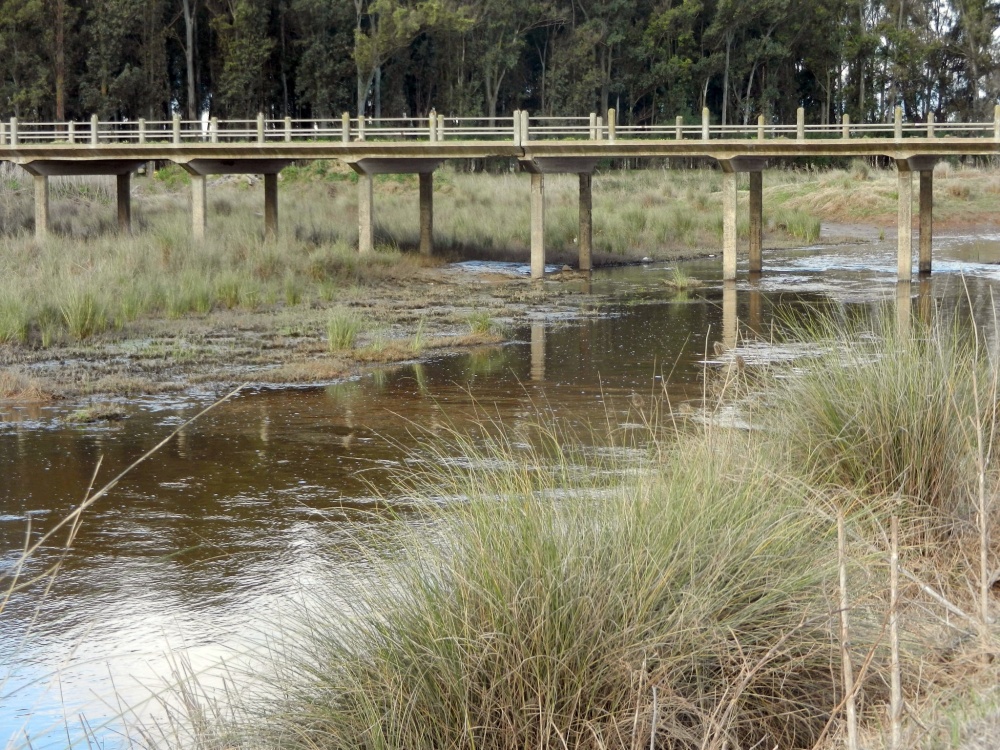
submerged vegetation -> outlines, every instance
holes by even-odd
[[[716,749],[832,747],[846,728],[842,641],[848,643],[855,702],[867,747],[888,747],[886,709],[894,672],[921,720],[904,720],[904,747],[935,747],[951,721],[935,710],[972,684],[994,680],[988,657],[996,648],[990,573],[998,557],[993,536],[997,463],[992,447],[997,418],[996,354],[947,328],[917,328],[910,336],[885,325],[839,327],[829,319],[792,335],[809,337],[800,361],[755,372],[727,370],[718,404],[739,407],[756,429],[733,429],[716,422],[712,405],[699,423],[647,420],[648,432],[603,445],[595,434],[582,441],[551,425],[515,435],[498,425],[419,456],[395,489],[419,511],[420,523],[402,525],[395,553],[369,554],[357,578],[338,571],[328,599],[319,595],[276,657],[265,704],[250,699],[199,713],[191,728],[200,743],[288,748],[515,748],[534,747]],[[902,572],[908,583],[899,606],[890,610],[888,532],[893,515],[900,520]],[[899,618],[898,660],[886,626],[891,613]],[[846,517],[847,543],[838,553],[837,514]],[[841,596],[848,599],[849,637],[840,631]],[[189,746],[195,738],[173,734],[163,744]],[[943,544],[927,546],[928,530]]]

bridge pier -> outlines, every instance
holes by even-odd
[[[919,249],[918,270],[919,274],[929,274],[932,268],[933,222],[933,169],[939,157],[931,155],[922,155],[896,160],[898,175],[898,249],[897,272],[899,281],[910,281],[912,277],[912,230],[913,172],[919,172]]]
[[[912,276],[912,175],[906,162],[898,162],[898,169],[897,189],[898,195],[897,232],[897,282],[909,282]]]
[[[42,174],[33,174],[35,205],[35,238],[40,241],[45,240],[49,232],[50,203],[49,184],[49,176]]]
[[[922,274],[931,274],[932,266],[933,211],[933,168],[919,170],[919,249],[918,272]]]
[[[434,248],[433,243],[433,172],[419,173],[419,203],[420,223],[419,250],[422,255],[429,256],[433,255]]]
[[[736,348],[738,341],[737,291],[735,280],[725,280],[723,284],[723,320],[722,343],[726,350]]]
[[[131,233],[131,172],[116,175],[117,214],[119,230],[123,233]]]
[[[750,215],[749,268],[750,274],[759,274],[762,270],[763,203],[762,190],[762,173],[765,166],[765,159],[757,157],[736,157],[718,160],[723,171],[722,178],[723,246],[723,281],[731,281],[736,279],[737,271],[737,203],[738,197],[737,184],[738,172],[748,172],[750,179],[750,194],[749,207]]]

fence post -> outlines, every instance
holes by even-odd
[[[679,115],[675,117],[675,140],[683,140],[683,124],[684,120],[683,116]]]
[[[284,119],[284,139],[286,143],[292,141],[292,122],[291,117],[287,116]]]
[[[257,143],[261,144],[265,142],[265,119],[263,113],[258,113],[256,125],[257,139]]]
[[[710,122],[710,112],[707,106],[702,109],[702,140],[705,141],[709,140],[710,134],[709,130]]]
[[[139,144],[146,144],[146,122],[144,118],[140,118],[138,122],[138,134]]]
[[[610,143],[614,143],[616,139],[616,110],[612,108],[608,110],[608,140]]]
[[[346,143],[350,141],[350,132],[351,128],[350,121],[350,116],[348,112],[342,112],[341,125],[342,129],[341,134],[342,142]]]
[[[604,119],[602,115],[597,115],[596,120],[596,140],[600,142],[604,140]]]
[[[805,141],[805,130],[804,132],[805,123],[804,108],[798,107],[796,115],[797,119],[796,130],[796,137],[797,141]]]
[[[437,114],[437,132],[436,137],[438,141],[445,141],[445,118],[443,114]]]
[[[0,146],[6,145],[6,126],[4,122],[0,122]]]
[[[846,139],[850,139],[850,126],[851,122],[849,114],[845,113],[842,116],[841,126],[842,133],[841,131],[842,138]]]
[[[902,107],[897,105],[894,110],[894,139],[898,141],[902,139]]]
[[[758,116],[757,128],[757,132],[758,140],[765,140],[765,119],[762,114]]]
[[[174,113],[172,120],[172,141],[174,145],[179,145],[181,142],[181,119],[179,113]]]
[[[209,124],[209,138],[211,143],[215,144],[219,143],[219,122],[217,117],[211,117]]]
[[[75,136],[75,121],[70,121],[67,123],[68,139],[69,144],[75,144],[76,141]]]
[[[432,109],[428,116],[428,126],[429,142],[436,142],[437,138],[437,119],[436,110]]]
[[[365,119],[363,114],[359,114],[358,119],[357,140],[362,142],[366,140],[365,133]]]
[[[935,138],[935,133],[934,131],[935,127],[935,116],[933,111],[929,111],[927,115],[927,138]]]
[[[12,146],[16,146],[19,144],[18,121],[17,117],[15,116],[10,118],[10,142]]]
[[[589,139],[593,141],[597,139],[596,127],[597,117],[596,113],[592,112],[589,116]]]
[[[1000,140],[1000,104],[995,106],[994,113],[994,140]]]
[[[521,140],[521,144],[524,145],[530,140],[530,121],[529,112],[526,110],[522,110],[520,114]]]
[[[98,115],[93,114],[91,118],[91,127],[90,142],[93,147],[99,144],[99,134],[98,130],[99,126],[99,122]]]
[[[521,136],[520,114],[520,110],[513,110],[513,142],[514,146],[518,147],[522,145]]]

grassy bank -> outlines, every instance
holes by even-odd
[[[458,441],[422,458],[423,472],[402,474],[397,491],[423,509],[419,523],[401,529],[395,553],[369,553],[359,580],[335,571],[330,599],[318,598],[279,652],[267,684],[280,686],[264,703],[238,701],[211,715],[230,719],[196,722],[197,741],[212,746],[303,748],[778,748],[839,747],[845,729],[836,515],[844,512],[850,654],[865,748],[888,747],[886,714],[892,670],[889,636],[888,519],[900,517],[903,573],[898,669],[909,711],[903,723],[904,747],[956,746],[969,733],[953,720],[971,685],[989,685],[996,678],[989,659],[997,647],[990,576],[999,555],[993,539],[997,466],[991,446],[997,425],[995,355],[950,331],[922,329],[910,338],[885,327],[839,329],[829,323],[809,331],[811,358],[725,384],[724,404],[738,400],[754,430],[729,430],[713,423],[651,425],[648,435],[613,450],[548,429]],[[191,746],[193,738],[174,735],[164,745]]]

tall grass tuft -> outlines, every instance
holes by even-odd
[[[747,461],[728,469],[717,457],[746,451],[697,438],[665,461],[620,480],[622,468],[548,438],[540,451],[503,438],[466,461],[431,460],[435,468],[408,489],[409,496],[424,500],[433,523],[404,537],[401,557],[373,561],[370,575],[323,605],[292,652],[292,667],[281,687],[289,699],[255,731],[287,748],[473,748],[501,750],[541,747],[605,748],[810,747],[818,740],[839,700],[827,583],[835,579],[835,547],[826,524],[809,513],[794,485]],[[858,627],[857,645],[865,641],[864,627]],[[441,497],[462,500],[441,507]],[[877,687],[867,680],[861,694]]]
[[[914,517],[940,532],[974,520],[973,500],[978,474],[977,434],[994,435],[997,425],[996,392],[996,362],[984,347],[976,345],[974,336],[938,326],[921,328],[909,334],[889,324],[839,326],[825,318],[811,325],[807,337],[822,344],[822,352],[790,377],[785,377],[769,391],[762,417],[774,438],[786,447],[792,464],[803,467],[813,480],[852,488],[874,498],[897,498],[907,502]]]
[[[327,338],[329,350],[334,352],[349,349],[353,347],[361,330],[362,322],[359,316],[353,312],[342,310],[335,310],[330,313],[327,323]]]
[[[66,297],[60,309],[67,331],[75,338],[82,341],[106,330],[109,325],[109,316],[104,302],[92,290],[73,289],[71,293]]]

